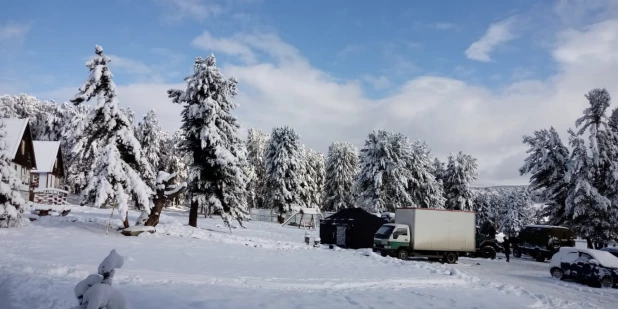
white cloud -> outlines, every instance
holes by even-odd
[[[367,75],[362,76],[362,80],[370,84],[373,88],[378,89],[383,89],[388,88],[391,84],[390,80],[385,76],[383,75],[379,76]]]
[[[209,31],[204,31],[203,34],[193,40],[192,44],[195,46],[211,52],[219,52],[240,57],[246,62],[255,62],[255,56],[253,50],[243,42],[240,37],[230,38],[215,38]]]
[[[11,22],[9,22],[3,25],[0,25],[0,42],[4,41],[13,40],[23,40],[28,33],[32,27],[31,23],[20,24]]]
[[[165,12],[164,16],[167,21],[176,21],[188,18],[201,21],[209,17],[216,16],[223,12],[223,6],[215,1],[191,0],[155,0],[165,8]]]
[[[483,62],[488,62],[492,61],[490,54],[500,45],[510,41],[517,37],[512,32],[512,27],[516,19],[512,17],[496,23],[491,24],[485,34],[477,41],[471,44],[465,52],[466,56],[470,59]]]
[[[613,77],[618,69],[618,59],[612,52],[618,49],[618,19],[592,25],[579,31],[572,30],[560,32],[551,54],[556,62],[557,73],[544,80],[525,79],[514,81],[502,88],[494,89],[473,85],[459,79],[435,76],[422,76],[409,80],[390,94],[380,99],[372,99],[366,95],[360,81],[342,81],[312,66],[298,50],[272,34],[240,34],[227,38],[214,38],[213,42],[233,42],[238,49],[254,56],[253,62],[239,64],[219,63],[223,74],[238,78],[240,93],[236,100],[240,105],[236,113],[243,126],[243,136],[248,127],[257,127],[269,131],[275,126],[290,125],[296,129],[307,146],[324,152],[332,141],[350,141],[361,147],[370,130],[383,128],[404,133],[412,139],[426,140],[437,156],[444,158],[451,152],[464,151],[478,158],[481,176],[479,183],[488,184],[526,183],[527,179],[518,176],[518,169],[526,155],[521,136],[532,134],[535,130],[554,126],[563,136],[586,107],[585,93],[594,87],[607,87],[610,92],[618,97],[618,81]],[[180,106],[172,104],[165,92],[168,88],[181,88],[185,85],[151,84],[132,84],[118,87],[121,105],[131,105],[141,115],[151,108],[157,109],[165,129],[179,128],[180,123]],[[211,44],[206,52],[215,50],[239,56],[237,49],[227,49]],[[77,86],[63,98],[68,99],[76,90]],[[187,70],[192,67],[188,61]]]
[[[456,24],[445,22],[437,22],[427,25],[431,28],[438,30],[456,30],[459,28]]]

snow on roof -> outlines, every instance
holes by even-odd
[[[570,252],[580,252],[585,253],[591,255],[595,259],[603,266],[611,268],[618,268],[618,258],[614,256],[610,253],[606,251],[597,250],[585,248],[565,247],[560,247],[558,255],[562,255],[566,254]],[[552,262],[556,263],[553,258],[552,257]]]
[[[0,121],[4,124],[6,132],[6,140],[10,159],[13,160],[19,148],[20,142],[22,138],[28,123],[28,118],[19,119],[17,118],[6,118],[4,119],[0,119]]]
[[[33,170],[32,172],[40,172],[47,173],[52,172],[54,165],[58,152],[60,145],[60,141],[33,141],[34,151],[35,155],[35,159],[37,163],[37,170]]]

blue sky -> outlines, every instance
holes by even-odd
[[[618,16],[618,1],[603,0],[513,1],[389,1],[382,3],[364,0],[350,1],[189,0],[29,1],[3,0],[0,18],[0,93],[31,93],[43,99],[68,100],[88,75],[84,62],[92,56],[95,44],[102,45],[111,59],[121,104],[131,106],[140,117],[151,108],[156,109],[164,127],[171,131],[179,126],[179,106],[173,106],[165,96],[165,89],[182,86],[183,78],[191,71],[193,58],[214,52],[223,73],[239,78],[238,114],[244,128],[257,127],[269,132],[273,126],[288,124],[294,126],[309,147],[324,151],[333,140],[346,140],[361,146],[370,130],[381,128],[402,132],[411,138],[426,140],[439,158],[461,149],[478,157],[481,177],[489,183],[521,183],[526,181],[517,175],[517,168],[525,155],[520,136],[553,125],[565,132],[585,106],[582,95],[592,87],[614,87],[612,50],[614,46],[613,22]]]

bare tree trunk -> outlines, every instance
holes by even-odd
[[[125,220],[124,218],[123,224],[124,228],[128,228],[129,227],[128,216],[128,210],[125,215]]]
[[[148,218],[144,225],[147,226],[151,226],[155,227],[159,222],[160,215],[164,206],[166,200],[164,199],[156,199],[152,202],[154,202],[154,207],[152,208]]]
[[[593,244],[591,239],[589,238],[591,237],[586,237],[587,247],[589,249],[593,249]]]
[[[197,227],[197,223],[198,213],[199,204],[197,200],[192,199],[190,208],[189,219],[189,226],[196,227]]]

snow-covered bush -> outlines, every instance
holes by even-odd
[[[10,165],[11,160],[7,151],[6,132],[4,124],[0,122],[0,173],[1,177],[0,186],[0,228],[15,227],[19,227],[28,222],[22,215],[25,202],[18,190],[21,184],[21,180],[16,174],[15,170]]]
[[[128,308],[127,302],[125,296],[119,291],[112,287],[113,279],[115,274],[115,270],[122,267],[124,263],[124,258],[117,253],[114,248],[110,253],[101,263],[98,268],[98,273],[89,275],[87,278],[81,281],[75,286],[74,291],[76,297],[79,305],[71,309],[124,309]]]

